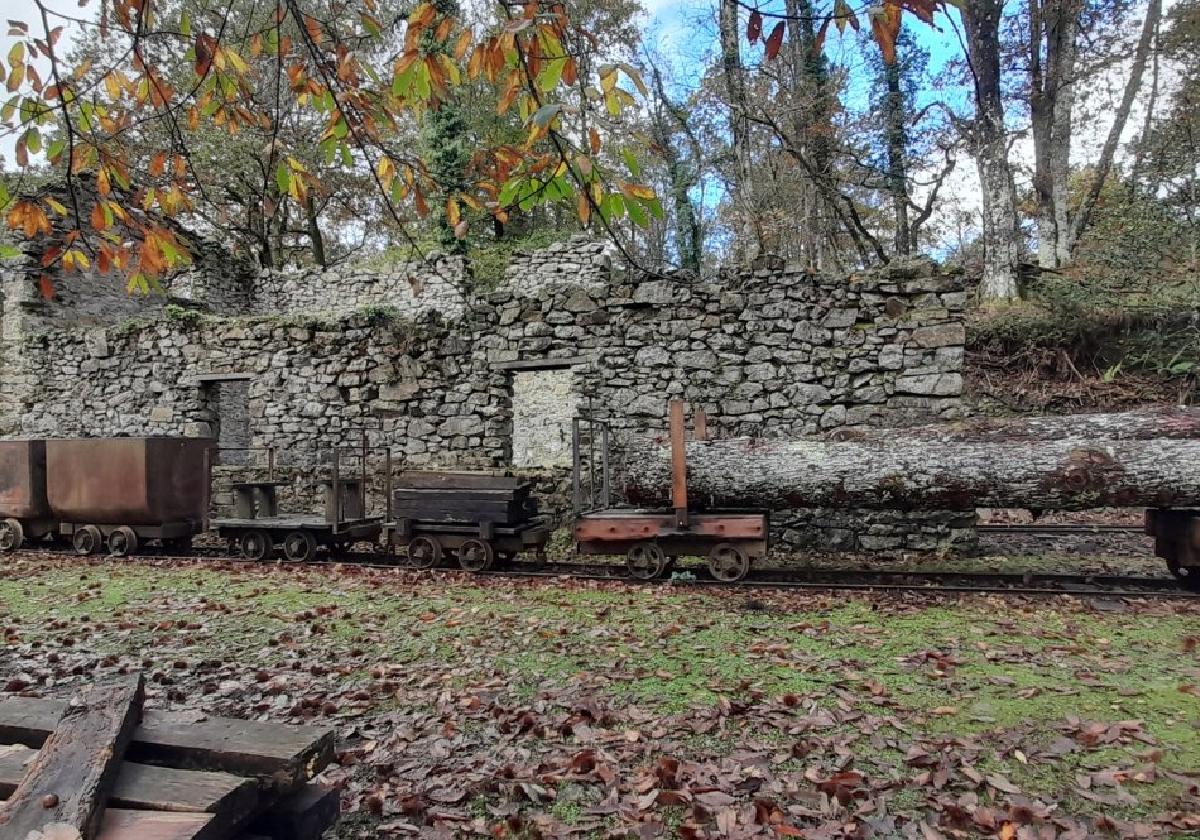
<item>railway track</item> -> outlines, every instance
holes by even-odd
[[[1187,599],[1200,599],[1200,594],[1181,589],[1175,579],[1139,576],[1084,575],[1028,573],[980,573],[953,571],[883,571],[761,570],[753,572],[735,585],[744,588],[824,590],[1000,594],[1049,596],[1110,597],[1177,597]],[[491,576],[514,578],[545,578],[568,577],[608,581],[623,581],[633,583],[621,565],[598,567],[582,567],[575,564],[551,564],[535,569],[508,568],[484,573]],[[691,578],[670,577],[654,582],[703,588],[729,585],[705,576],[698,575]]]
[[[503,567],[475,574],[482,579],[545,580],[568,578],[646,586],[675,586],[686,588],[734,587],[744,589],[883,592],[1122,598],[1160,598],[1200,600],[1200,593],[1183,590],[1173,578],[1162,577],[1026,572],[1005,573],[946,570],[828,570],[814,569],[780,570],[770,569],[754,570],[739,583],[731,584],[711,578],[703,568],[685,567],[653,581],[632,580],[623,564],[552,562],[538,565],[518,561]],[[399,557],[389,559],[379,553],[353,552],[305,563],[272,562],[297,568],[321,569],[339,563],[384,570],[409,570],[436,577],[459,578],[470,573],[448,566],[418,571]],[[261,564],[230,554],[222,548],[195,548],[187,555],[172,554],[158,549],[146,549],[141,556],[153,560],[193,560]],[[50,554],[75,557],[69,550],[43,549],[22,549],[17,555]],[[124,557],[112,562],[128,562]]]

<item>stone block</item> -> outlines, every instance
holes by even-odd
[[[965,326],[960,322],[918,327],[912,331],[912,339],[918,347],[932,348],[964,345],[966,340]]]
[[[643,282],[636,287],[633,296],[634,303],[641,304],[666,305],[677,301],[676,288],[667,282],[659,281]]]
[[[836,308],[830,310],[820,324],[824,327],[830,329],[845,328],[854,325],[858,319],[859,315],[859,308]]]

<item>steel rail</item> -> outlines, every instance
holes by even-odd
[[[766,570],[755,572],[735,583],[725,583],[708,577],[663,578],[647,581],[633,580],[621,564],[577,564],[546,563],[533,568],[508,568],[475,573],[473,577],[520,580],[567,578],[643,586],[666,586],[680,588],[738,587],[748,589],[761,589],[817,591],[866,591],[924,593],[1122,598],[1200,599],[1200,593],[1182,589],[1173,578],[1160,577],[1025,572],[1013,573],[969,572],[950,570],[878,570],[874,571],[804,570]],[[422,570],[406,565],[401,558],[381,562],[378,553],[347,553],[319,561],[296,563],[279,560],[269,563],[282,568],[322,569],[339,563],[380,570],[411,571],[439,577],[461,576],[471,574],[451,566]],[[136,556],[151,560],[193,560],[266,566],[265,562],[248,560],[214,547],[182,555],[150,549]],[[50,554],[75,557],[72,551],[48,548],[20,550],[17,554]]]

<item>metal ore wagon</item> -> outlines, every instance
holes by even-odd
[[[206,530],[209,499],[211,440],[198,438],[135,437],[0,441],[0,550],[13,550],[27,539],[36,540],[51,536],[69,538],[77,554],[94,554],[106,546],[110,554],[120,556],[136,553],[140,544],[155,538],[168,548],[188,547],[193,536]]]
[[[532,484],[513,477],[474,473],[442,472],[403,472],[394,481],[386,540],[390,544],[406,544],[409,563],[417,568],[431,568],[439,564],[447,552],[452,552],[463,569],[477,573],[491,568],[497,560],[509,560],[521,552],[534,551],[541,560],[551,531],[545,521],[537,517],[536,500],[531,496]]]

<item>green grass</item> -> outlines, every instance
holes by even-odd
[[[914,774],[904,757],[912,743],[945,740],[972,754],[980,772],[1001,774],[1029,793],[1062,802],[1068,813],[1145,817],[1172,807],[1185,793],[1175,779],[1129,785],[1135,803],[1105,807],[1078,796],[1076,774],[1111,768],[1135,769],[1150,745],[1134,739],[1045,761],[1020,761],[1059,738],[1068,716],[1097,721],[1141,720],[1147,737],[1164,750],[1159,768],[1180,773],[1200,770],[1200,700],[1178,687],[1200,681],[1200,656],[1182,645],[1200,626],[1196,609],[1152,606],[1137,612],[1100,612],[1076,602],[985,598],[908,600],[826,595],[764,595],[752,609],[743,595],[661,587],[641,589],[480,584],[460,578],[269,568],[213,567],[141,562],[78,565],[62,560],[20,560],[0,582],[0,615],[9,645],[0,664],[0,676],[44,668],[49,650],[95,659],[112,655],[160,673],[179,660],[233,662],[243,672],[292,673],[297,662],[329,668],[331,684],[342,691],[379,684],[381,668],[394,668],[404,686],[427,684],[455,698],[502,686],[506,703],[515,707],[582,690],[617,709],[671,726],[719,703],[793,698],[798,709],[831,715],[820,737],[844,740],[853,750],[854,765],[872,777],[905,781]],[[679,742],[693,757],[717,760],[749,744],[786,752],[800,737],[784,721],[740,729],[733,717],[728,731],[699,734]],[[411,711],[412,693],[375,692],[351,710],[356,716]],[[566,783],[548,812],[565,825],[579,820],[590,803]],[[833,755],[788,758],[776,772],[835,766]],[[923,796],[902,785],[890,807],[920,810]]]

